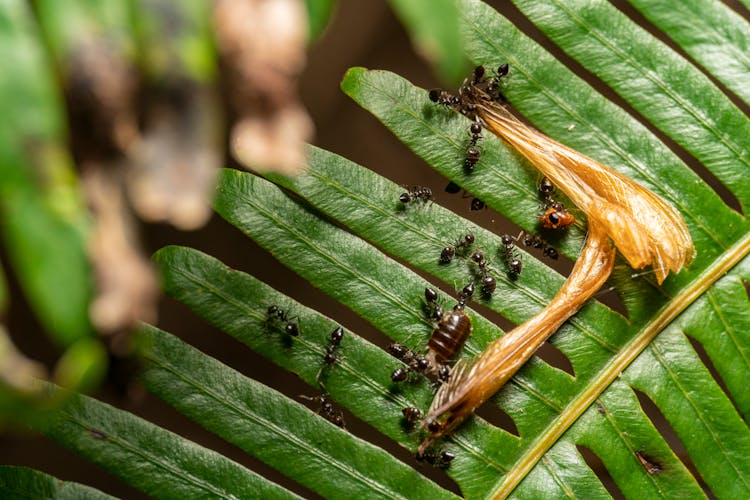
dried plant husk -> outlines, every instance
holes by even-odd
[[[477,67],[472,78],[466,80],[457,97],[440,90],[430,91],[430,98],[471,118],[515,148],[570,198],[573,203],[586,214],[588,221],[588,235],[581,254],[567,280],[549,305],[532,318],[493,343],[478,357],[471,361],[458,363],[452,371],[449,381],[438,390],[423,425],[431,431],[418,450],[421,454],[436,439],[452,431],[480,405],[502,387],[560,325],[571,316],[597,291],[610,275],[614,264],[615,250],[610,244],[610,239],[632,267],[639,270],[651,264],[660,285],[670,271],[678,272],[693,260],[695,251],[690,234],[680,213],[660,197],[634,181],[537,131],[522,122],[509,111],[499,90],[500,79],[509,71],[507,65],[502,65],[496,77],[486,78],[484,67]]]
[[[680,213],[660,197],[631,179],[552,139],[520,121],[505,107],[497,102],[480,100],[476,102],[478,116],[486,128],[500,137],[516,149],[566,194],[575,205],[585,213],[590,223],[594,221],[602,224],[617,248],[635,270],[651,265],[659,285],[663,282],[669,271],[678,272],[692,261],[695,251],[690,234]]]
[[[610,275],[614,264],[615,250],[611,245],[604,225],[595,220],[590,220],[587,238],[581,253],[568,279],[548,305],[532,318],[489,345],[481,355],[473,360],[459,361],[453,369],[449,380],[440,387],[432,403],[423,425],[430,428],[431,433],[420,447],[420,453],[424,452],[435,439],[452,431],[480,405],[500,389],[533,354],[549,336],[553,333],[597,291]]]

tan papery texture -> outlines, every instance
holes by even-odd
[[[640,269],[652,265],[659,285],[663,282],[669,271],[678,272],[692,261],[695,251],[688,229],[679,212],[658,196],[634,181],[529,127],[514,116],[496,97],[496,79],[484,80],[484,70],[475,73],[471,83],[465,82],[459,98],[441,95],[436,99],[480,122],[486,128],[515,148],[570,198],[573,203],[587,215],[589,228],[586,243],[567,281],[549,304],[535,316],[491,344],[477,359],[457,363],[448,382],[441,386],[434,399],[423,425],[432,431],[419,448],[421,454],[437,438],[452,431],[480,405],[501,388],[550,336],[592,296],[608,278],[614,265],[615,249],[610,244],[610,239],[634,269]]]
[[[595,220],[601,223],[617,248],[635,270],[652,264],[658,283],[662,283],[670,270],[676,273],[691,262],[696,252],[686,225],[679,212],[657,195],[634,181],[572,149],[557,142],[521,122],[506,109],[495,103],[477,103],[478,114],[486,128],[506,141],[515,148],[566,194],[577,207],[585,212],[590,222]]]
[[[590,220],[587,240],[569,278],[548,305],[532,318],[489,345],[481,355],[473,360],[460,362],[452,369],[450,380],[441,386],[432,403],[424,424],[426,426],[435,421],[440,423],[440,429],[430,435],[420,448],[423,453],[433,440],[453,430],[480,405],[500,389],[533,354],[539,347],[558,327],[581,307],[601,286],[610,274],[614,264],[615,250],[610,244],[604,225]]]

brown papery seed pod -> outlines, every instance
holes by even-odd
[[[587,215],[589,221],[599,221],[618,249],[634,269],[641,269],[652,264],[659,285],[663,282],[670,270],[676,273],[690,264],[695,255],[695,250],[686,225],[680,213],[656,194],[632,180],[572,149],[553,140],[521,122],[499,103],[476,100],[477,114],[482,119],[484,126],[514,147],[569,197],[572,202]]]
[[[604,226],[593,220],[589,224],[589,231],[585,245],[568,279],[550,303],[535,316],[489,345],[481,355],[473,360],[458,362],[452,371],[450,381],[440,386],[422,426],[434,429],[420,447],[420,452],[428,448],[435,439],[450,432],[456,427],[478,407],[504,385],[550,335],[594,294],[608,278],[614,265],[615,249],[611,246]]]

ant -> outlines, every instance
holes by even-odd
[[[446,363],[453,359],[466,341],[472,330],[472,324],[470,316],[464,310],[465,304],[472,296],[474,292],[474,285],[470,283],[464,287],[459,294],[458,301],[452,310],[440,315],[437,326],[433,331],[428,341],[426,358],[433,371],[437,369],[439,379],[444,382],[449,377],[450,373]],[[437,296],[435,291],[429,288],[424,291],[427,302],[436,302],[432,298]],[[437,305],[436,314],[440,311]]]
[[[516,248],[514,242],[514,238],[507,234],[501,235],[501,240],[504,246],[500,248],[503,253],[503,256],[509,271],[512,276],[517,276],[521,273],[523,265],[521,260],[516,251]]]
[[[344,419],[341,411],[337,411],[326,393],[322,393],[321,395],[312,397],[304,396],[300,396],[303,398],[315,402],[320,405],[320,406],[316,413],[318,413],[330,422],[339,427],[344,428]]]
[[[326,353],[324,357],[324,361],[326,365],[331,365],[335,363],[338,358],[336,352],[344,335],[344,331],[342,327],[338,325],[332,332],[330,338],[330,342],[326,349]]]
[[[554,186],[548,178],[544,177],[537,188],[544,203],[545,210],[543,214],[539,217],[539,221],[544,229],[554,230],[567,227],[571,225],[575,222],[575,217],[566,210],[563,204],[552,197],[554,190]]]
[[[406,191],[399,196],[399,201],[405,204],[414,201],[421,200],[425,202],[431,200],[433,195],[432,191],[429,187],[419,186],[413,186]]]
[[[339,358],[337,354],[337,350],[344,335],[344,331],[341,326],[337,326],[331,333],[329,343],[326,348],[326,353],[324,356],[324,363],[319,370],[316,376],[316,379],[322,388],[325,385],[320,381],[320,377],[323,371],[326,366],[332,366]]]
[[[458,241],[455,245],[451,246],[444,247],[441,252],[440,259],[441,263],[450,263],[455,256],[459,251],[467,249],[471,247],[475,240],[473,234],[467,233],[462,239]]]
[[[539,236],[535,234],[532,234],[527,232],[523,232],[523,242],[525,246],[540,249],[542,249],[544,255],[549,258],[553,260],[557,260],[559,256],[558,251],[547,242]]]
[[[295,336],[295,337],[299,335],[298,327],[296,323],[291,322],[288,314],[277,305],[272,305],[267,308],[268,321],[272,320],[275,316],[279,321],[288,323],[284,327],[285,333],[291,336]]]
[[[444,469],[449,468],[451,462],[455,459],[455,455],[452,453],[444,450],[438,453],[437,451],[431,449],[421,453],[417,453],[415,456],[416,460],[421,462],[425,461],[434,467]]]
[[[477,265],[481,278],[481,289],[483,294],[489,296],[496,290],[496,281],[493,277],[489,275],[488,264],[483,253],[479,251],[475,251],[471,256],[471,260]]]
[[[422,418],[422,412],[418,408],[409,406],[411,407],[406,407],[402,409],[402,414],[405,420],[410,424],[414,424]]]
[[[481,134],[482,128],[476,113],[477,105],[470,101],[475,100],[479,97],[485,100],[495,101],[506,100],[499,90],[501,78],[507,75],[509,71],[508,63],[498,67],[496,75],[489,79],[485,78],[485,68],[479,65],[474,69],[470,82],[467,78],[460,88],[458,96],[441,89],[433,89],[429,91],[429,99],[433,102],[446,106],[466,116],[473,121],[470,128],[471,140],[466,152],[464,163],[467,172],[471,173],[478,162],[481,155],[476,143],[482,138]]]
[[[392,355],[406,364],[406,367],[400,367],[394,370],[391,375],[392,382],[402,382],[407,380],[410,372],[415,371],[419,373],[424,373],[430,368],[429,363],[425,357],[418,354],[400,343],[388,344],[387,349]]]
[[[473,120],[476,120],[476,105],[469,101],[478,97],[484,100],[497,101],[504,101],[505,98],[500,91],[500,80],[509,74],[509,66],[507,63],[499,66],[497,70],[496,75],[489,79],[485,78],[485,70],[484,66],[478,66],[474,69],[471,80],[466,79],[459,90],[459,94],[455,95],[441,89],[431,89],[428,94],[431,101],[448,107],[468,117]]]
[[[480,151],[477,147],[477,142],[482,139],[481,133],[482,127],[480,123],[475,121],[470,127],[471,138],[469,146],[466,151],[465,162],[464,162],[467,172],[472,172],[481,155]]]
[[[470,205],[470,209],[473,211],[478,211],[484,209],[486,206],[484,202],[480,199],[473,196]],[[461,191],[461,187],[455,183],[451,181],[445,186],[445,192],[452,194],[455,194]],[[469,197],[464,189],[464,198]]]
[[[484,202],[478,198],[474,197],[476,198],[473,198],[470,205],[470,209],[473,211],[478,211],[484,209],[486,206]]]
[[[400,367],[392,372],[391,377],[392,382],[402,382],[408,379],[409,373],[413,371],[437,378],[441,383],[448,380],[450,376],[450,369],[447,363],[454,358],[465,342],[472,330],[471,318],[464,310],[465,304],[472,296],[474,292],[474,285],[470,283],[463,288],[459,295],[458,301],[452,310],[444,313],[438,302],[438,293],[433,289],[425,288],[425,297],[428,307],[432,310],[431,317],[438,320],[437,326],[433,331],[427,343],[427,354],[423,356],[416,353],[402,344],[390,344],[387,348],[392,355],[406,364],[406,367]]]

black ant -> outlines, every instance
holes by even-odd
[[[476,264],[479,270],[479,274],[481,275],[481,289],[483,294],[489,296],[496,290],[496,281],[493,277],[489,275],[488,264],[483,253],[479,251],[475,251],[471,256],[471,260]]]
[[[555,200],[552,195],[554,191],[554,186],[548,178],[544,176],[538,187],[539,194],[543,201],[545,210],[541,216],[540,214],[539,221],[543,228],[553,230],[567,227],[571,225],[575,222],[575,217],[565,209],[564,205],[560,202]]]
[[[326,353],[324,359],[325,364],[330,365],[334,364],[338,358],[336,352],[344,335],[344,331],[342,327],[338,325],[332,332],[330,338],[330,342],[326,349]]]
[[[469,146],[466,151],[465,161],[464,164],[468,173],[472,172],[481,155],[480,151],[477,147],[477,142],[482,139],[481,133],[482,127],[480,123],[475,122],[470,125],[471,138]]]
[[[444,247],[441,252],[440,261],[444,263],[450,263],[455,256],[459,251],[465,250],[471,247],[475,240],[473,234],[468,233],[460,240],[453,246]]]
[[[343,428],[344,426],[344,420],[342,412],[335,409],[334,405],[331,402],[327,393],[320,394],[322,395],[312,397],[304,396],[300,396],[303,398],[315,402],[320,405],[317,413],[324,417],[327,420],[337,426]]]
[[[431,199],[433,195],[432,191],[429,187],[419,186],[413,186],[406,191],[399,196],[399,201],[403,203],[409,203],[413,201],[421,200],[425,202]]]
[[[268,321],[274,319],[274,315],[280,322],[286,322],[284,329],[285,333],[291,336],[298,336],[299,334],[298,328],[297,324],[290,321],[288,314],[284,311],[277,305],[272,305],[267,308]]]
[[[521,273],[523,265],[521,260],[517,253],[514,242],[514,238],[507,234],[501,235],[501,240],[504,246],[500,248],[502,253],[510,274],[513,276],[517,276]]]
[[[402,411],[403,418],[410,424],[414,424],[422,418],[422,412],[418,408],[414,407],[404,407]]]
[[[535,234],[524,232],[523,235],[523,240],[524,245],[528,247],[532,247],[538,249],[542,249],[544,255],[549,258],[553,260],[557,260],[559,256],[559,252],[546,241],[539,236]]]
[[[448,107],[466,116],[473,121],[470,128],[471,136],[471,141],[466,153],[464,164],[467,172],[471,173],[480,158],[480,152],[476,144],[481,138],[482,127],[478,120],[476,110],[478,106],[470,101],[479,96],[486,100],[497,101],[506,100],[500,91],[500,79],[508,74],[510,68],[506,63],[498,67],[496,75],[489,79],[485,78],[485,68],[479,65],[474,69],[470,82],[467,78],[460,88],[458,95],[454,95],[444,90],[438,89],[429,90],[429,97],[431,101]]]
[[[476,105],[469,101],[474,98],[480,97],[484,100],[497,101],[504,101],[505,98],[500,91],[500,80],[509,73],[509,67],[507,63],[498,67],[496,75],[489,79],[484,76],[486,72],[484,66],[478,66],[474,69],[470,82],[467,78],[459,90],[459,94],[455,95],[441,89],[433,89],[429,91],[429,97],[431,101],[448,107],[468,117],[473,120],[476,120]]]
[[[430,449],[422,453],[417,453],[415,456],[416,460],[421,462],[425,461],[434,467],[443,469],[447,469],[455,458],[455,454],[444,450],[438,453],[437,451]]]
[[[326,353],[324,356],[324,363],[321,367],[316,376],[316,379],[323,388],[324,384],[320,381],[320,376],[326,366],[332,366],[339,358],[337,354],[337,350],[344,335],[344,331],[341,326],[337,326],[331,333],[329,343],[326,348]]]
[[[483,209],[487,207],[486,206],[484,202],[478,198],[474,197],[476,198],[473,198],[470,205],[470,209],[473,211],[478,211]]]
[[[419,373],[425,373],[429,368],[429,363],[425,357],[418,354],[401,344],[395,343],[388,345],[387,349],[392,355],[406,364],[406,367],[400,367],[394,370],[391,375],[392,382],[402,382],[407,380],[410,372],[415,371]]]

